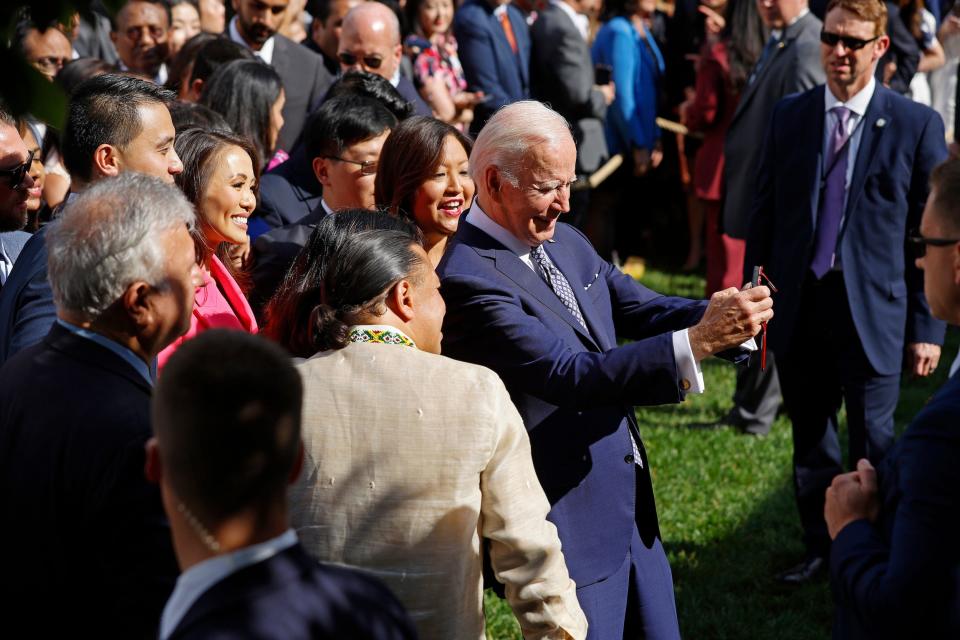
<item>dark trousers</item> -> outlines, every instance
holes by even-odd
[[[842,273],[832,272],[818,282],[810,275],[803,286],[795,332],[789,349],[778,358],[779,378],[786,408],[792,423],[794,450],[794,475],[796,498],[808,554],[827,556],[830,543],[823,515],[825,492],[834,477],[843,472],[842,458],[837,431],[837,413],[843,401],[846,405],[849,440],[849,459],[852,466],[861,458],[867,458],[876,467],[894,440],[893,415],[899,395],[899,375],[879,375],[870,364],[864,352],[851,316]]]

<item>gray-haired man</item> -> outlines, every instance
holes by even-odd
[[[47,233],[49,272],[58,319],[42,342],[20,352],[0,369],[0,500],[14,517],[0,529],[0,545],[9,551],[0,595],[5,603],[5,628],[28,628],[35,638],[106,634],[130,638],[154,635],[161,610],[178,573],[158,490],[144,478],[145,445],[151,434],[149,415],[152,383],[148,364],[164,347],[188,329],[195,287],[201,283],[189,229],[194,223],[193,208],[176,187],[136,173],[98,182],[72,201]]]

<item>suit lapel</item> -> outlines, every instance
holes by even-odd
[[[850,187],[843,225],[845,229],[862,192],[865,181],[877,159],[877,149],[882,137],[893,117],[888,108],[888,97],[885,93],[885,89],[878,84],[865,114],[861,126],[862,132]],[[883,119],[883,125],[878,124]]]
[[[813,162],[808,165],[812,171],[810,175],[804,177],[804,184],[809,184],[811,230],[815,229],[819,210],[821,187],[820,183],[824,168],[823,147],[823,130],[825,121],[824,104],[824,86],[820,86],[810,93],[810,103],[806,106],[815,116],[810,120],[817,123],[813,130],[807,130],[802,137],[801,147],[802,157],[812,158]]]
[[[557,241],[546,245],[547,252],[554,264],[565,276],[573,291],[581,312],[589,328],[592,340],[604,351],[616,346],[608,341],[603,329],[603,325],[597,315],[594,305],[586,299],[586,292],[583,285],[578,278],[572,276],[576,271],[573,256],[562,242]],[[575,328],[582,329],[574,319],[573,324]],[[567,314],[573,318],[568,309]]]

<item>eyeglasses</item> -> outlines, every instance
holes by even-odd
[[[960,242],[960,238],[953,239],[941,238],[928,238],[917,233],[909,236],[909,242],[913,245],[918,257],[923,257],[926,253],[927,246],[944,247],[951,246]]]
[[[362,66],[372,69],[377,69],[383,64],[383,58],[376,56],[364,56],[361,58],[349,52],[338,53],[338,58],[343,65],[348,66],[353,66],[357,64],[358,60],[362,60]]]
[[[820,42],[831,47],[835,47],[838,43],[842,42],[845,49],[852,51],[860,50],[868,44],[878,39],[879,35],[866,40],[848,36],[844,36],[826,31],[822,30],[820,34]]]
[[[356,161],[333,156],[324,156],[328,159],[357,165],[361,167],[360,172],[363,175],[367,176],[376,174],[378,166],[378,161]]]
[[[20,187],[33,162],[34,156],[34,151],[29,151],[26,161],[10,169],[0,170],[0,177],[6,177],[10,179],[9,188],[15,190]]]

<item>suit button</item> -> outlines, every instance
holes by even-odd
[[[689,380],[685,378],[683,379],[682,379],[680,384],[681,388],[683,391],[687,391],[691,388],[691,384]]]
[[[635,460],[634,455],[632,454],[627,454],[624,458],[624,462],[628,464],[633,464]]]

